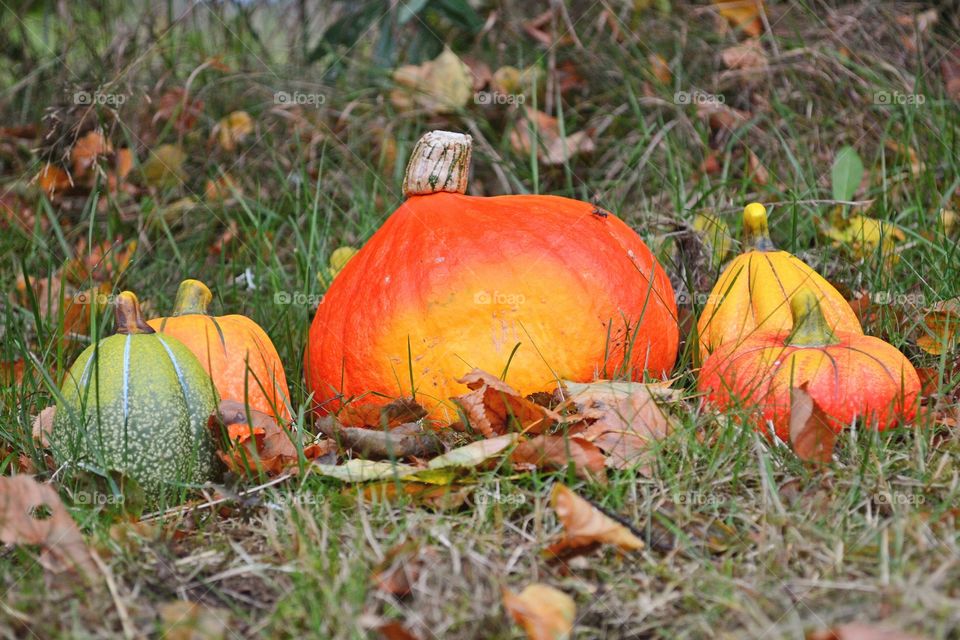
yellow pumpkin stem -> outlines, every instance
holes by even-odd
[[[141,334],[151,334],[156,332],[143,319],[137,297],[132,291],[124,291],[117,295],[115,302],[115,333],[124,335]]]
[[[181,282],[178,289],[174,305],[173,316],[178,316],[190,314],[206,314],[208,306],[212,298],[212,294],[208,287],[203,283],[197,280],[188,279]]]
[[[832,345],[840,342],[827,322],[820,307],[820,302],[816,294],[809,289],[801,289],[792,298],[790,303],[794,329],[786,341],[786,345],[807,347]]]
[[[404,175],[402,190],[405,196],[426,195],[439,192],[466,194],[472,151],[472,137],[466,134],[436,130],[423,135],[414,147]]]
[[[768,219],[765,205],[755,202],[747,205],[743,212],[743,233],[746,246],[753,250],[762,251],[776,251],[776,247],[769,236]]]

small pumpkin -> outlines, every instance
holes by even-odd
[[[471,153],[471,136],[434,130],[415,145],[402,187],[407,199],[345,265],[329,287],[313,319],[305,355],[305,377],[321,412],[335,410],[343,400],[362,396],[362,402],[381,405],[386,399],[412,395],[440,421],[456,419],[455,408],[445,400],[464,391],[457,378],[475,367],[504,376],[507,383],[526,392],[553,389],[559,379],[586,381],[620,372],[635,378],[667,375],[675,363],[679,337],[674,292],[666,274],[642,239],[619,218],[589,203],[561,197],[535,195],[465,196]]]
[[[807,391],[829,417],[831,427],[838,432],[859,418],[881,430],[914,417],[921,387],[917,372],[908,360],[896,348],[882,340],[858,332],[831,328],[823,312],[819,296],[811,289],[803,288],[792,297],[790,306],[793,329],[784,331],[758,333],[738,343],[726,342],[705,360],[699,376],[699,387],[709,402],[722,410],[737,407],[756,411],[758,427],[764,430],[767,423],[772,423],[778,438],[789,441],[790,389],[806,385]]]
[[[179,284],[172,317],[151,319],[148,324],[159,333],[172,336],[184,343],[196,356],[212,378],[222,399],[249,403],[250,408],[289,421],[289,392],[282,363],[275,347],[266,332],[250,318],[240,315],[212,316],[207,313],[212,294],[206,285],[198,280],[188,279]]]
[[[767,212],[761,203],[751,203],[746,206],[743,213],[743,232],[746,251],[738,256],[724,269],[706,301],[698,321],[701,361],[724,343],[744,341],[758,331],[774,333],[789,329],[792,325],[789,299],[802,288],[811,289],[819,299],[823,313],[831,325],[841,332],[863,333],[858,318],[841,293],[803,261],[788,252],[777,249],[769,236]]]
[[[218,403],[213,383],[194,354],[176,339],[158,334],[143,321],[136,296],[127,290],[119,294],[115,303],[116,333],[99,341],[82,352],[70,369],[63,383],[51,434],[51,445],[55,461],[120,473],[134,480],[146,491],[157,497],[171,483],[199,483],[215,478],[218,465],[207,422]]]

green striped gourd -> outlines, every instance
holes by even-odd
[[[54,457],[58,464],[69,464],[102,472],[118,472],[138,483],[148,495],[157,498],[175,484],[198,483],[213,479],[218,468],[212,439],[206,425],[218,402],[212,381],[192,352],[174,338],[157,334],[142,320],[137,297],[126,291],[118,295],[115,307],[116,333],[87,348],[72,366],[63,384],[51,436]]]

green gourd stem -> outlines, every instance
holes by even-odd
[[[747,205],[743,212],[743,233],[746,246],[752,250],[763,251],[773,251],[777,250],[769,235],[767,211],[763,204],[755,202]]]
[[[115,333],[123,335],[142,334],[151,334],[156,332],[143,320],[138,300],[135,294],[129,291],[124,291],[117,295],[115,302]]]
[[[203,283],[197,280],[192,279],[188,279],[181,282],[179,286],[175,300],[173,312],[173,316],[178,316],[190,314],[207,314],[208,306],[212,299],[212,294],[208,287]]]
[[[832,345],[840,342],[825,319],[817,296],[810,289],[802,289],[793,296],[790,303],[794,329],[786,341],[787,346],[811,347]]]

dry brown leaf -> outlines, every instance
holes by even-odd
[[[886,627],[863,623],[850,623],[823,630],[811,632],[806,635],[806,640],[924,640],[921,636],[909,634]]]
[[[576,606],[574,600],[564,592],[544,584],[535,583],[528,586],[518,595],[507,589],[503,589],[503,600],[504,606],[516,622],[521,625],[530,640],[562,640],[570,637],[576,617]]]
[[[173,127],[178,133],[183,134],[187,133],[196,125],[198,118],[202,115],[204,103],[198,99],[191,99],[183,88],[174,88],[163,94],[158,102],[158,107],[153,118],[154,123],[161,120],[173,122]]]
[[[960,46],[954,46],[940,62],[941,70],[943,77],[947,96],[956,102],[960,102]]]
[[[554,557],[571,555],[590,549],[596,544],[613,544],[623,551],[634,551],[644,548],[644,543],[628,527],[618,522],[564,485],[557,483],[551,492],[551,503],[565,531],[565,536],[560,540],[550,545],[545,551],[546,555]]]
[[[70,176],[61,168],[47,162],[39,172],[37,178],[37,182],[40,187],[50,198],[69,189],[73,186]]]
[[[727,20],[732,27],[742,29],[747,35],[755,37],[760,35],[763,31],[763,23],[760,17],[764,7],[763,0],[712,0],[719,14]]]
[[[654,78],[663,85],[669,85],[672,79],[671,71],[668,62],[660,54],[650,53],[647,57]]]
[[[706,120],[713,131],[726,131],[730,132],[734,131],[749,121],[750,113],[730,107],[718,101],[707,101],[697,105],[697,116]]]
[[[55,490],[49,484],[40,484],[29,475],[19,475],[11,477],[0,476],[0,543],[20,545],[39,545],[42,549],[40,560],[45,568],[52,571],[77,570],[89,579],[97,576],[97,565],[78,528]]]
[[[82,238],[78,241],[73,253],[76,257],[67,262],[63,270],[63,276],[71,283],[79,286],[90,279],[103,283],[116,281],[129,266],[138,246],[138,240],[123,241],[119,236],[114,242],[104,241],[87,250],[87,239]]]
[[[205,199],[212,202],[223,202],[232,198],[236,195],[242,195],[242,191],[233,176],[228,173],[224,173],[215,179],[208,179],[205,184],[204,193]]]
[[[748,175],[756,185],[761,186],[767,185],[769,181],[769,172],[753,151],[748,149],[747,163]]]
[[[230,628],[230,611],[218,608],[214,608],[195,602],[177,600],[162,605],[159,610],[161,623],[163,630],[162,637],[166,640],[220,640],[226,637]]]
[[[240,143],[244,141],[248,135],[252,133],[254,129],[253,118],[245,111],[240,110],[232,112],[220,120],[214,127],[211,135],[216,137],[220,146],[226,151],[234,151]]]
[[[394,71],[393,78],[400,87],[391,93],[391,102],[400,109],[422,108],[431,114],[451,113],[466,106],[473,95],[473,80],[469,68],[452,51],[449,47],[445,47],[442,53],[436,58],[419,65],[404,65]]]
[[[381,427],[344,427],[334,416],[326,416],[317,421],[316,425],[319,432],[343,448],[348,449],[367,459],[397,459],[411,457],[425,458],[437,454],[442,448],[442,443],[433,431],[415,422],[404,423],[386,431]]]
[[[596,444],[579,437],[565,437],[561,435],[541,435],[519,443],[512,453],[511,459],[516,464],[527,464],[544,469],[564,470],[572,462],[577,475],[602,482],[606,481],[605,465],[606,459]]]
[[[551,425],[561,421],[562,417],[554,411],[538,405],[523,397],[511,387],[495,376],[475,368],[457,381],[467,385],[471,392],[453,399],[461,408],[468,419],[471,426],[486,437],[491,437],[504,434],[514,425],[527,432],[539,433]]]
[[[393,428],[407,422],[414,422],[426,416],[426,411],[411,396],[394,400],[385,405],[359,402],[352,402],[343,407],[337,414],[337,419],[343,426],[354,427]]]
[[[607,466],[620,469],[632,467],[641,461],[653,442],[663,439],[671,432],[671,423],[657,403],[657,398],[673,398],[675,392],[662,385],[648,385],[644,383],[603,381],[587,384],[575,383],[567,381],[564,385],[569,393],[570,401],[576,406],[579,416],[592,423],[580,436],[595,444],[608,455]]]
[[[169,187],[178,186],[187,180],[187,174],[183,167],[187,157],[186,153],[179,145],[165,144],[152,149],[141,168],[144,178],[148,185],[156,187]]]
[[[800,387],[791,388],[790,438],[794,451],[800,459],[810,462],[828,464],[832,459],[837,434],[830,427],[829,419],[827,415],[806,390],[806,383]]]
[[[924,313],[924,327],[923,332],[916,340],[917,345],[927,353],[938,356],[955,348],[960,334],[960,298],[954,298],[946,301],[938,302]]]
[[[389,621],[378,626],[377,630],[385,640],[420,640],[420,638],[408,629],[399,621]]]
[[[759,38],[750,38],[742,43],[725,49],[721,53],[722,60],[725,66],[730,69],[743,70],[748,70],[765,69],[768,65],[767,57]]]
[[[233,400],[222,400],[216,413],[211,416],[208,425],[218,446],[217,451],[218,455],[231,471],[241,475],[256,474],[261,470],[269,475],[275,475],[298,464],[298,452],[289,433],[270,415],[250,408],[249,421],[244,403]],[[304,446],[303,455],[308,459],[314,459],[328,453],[328,448],[320,445]]]
[[[377,589],[397,597],[402,597],[408,595],[419,576],[425,563],[434,555],[434,551],[429,547],[422,549],[416,540],[407,540],[389,549],[384,559],[377,570],[371,575],[371,581]]]
[[[50,448],[49,436],[52,431],[56,409],[56,405],[51,405],[42,410],[35,418],[32,425],[32,433],[34,440],[38,442],[42,448]]]
[[[94,164],[99,156],[113,153],[113,147],[100,131],[92,131],[75,141],[71,151],[71,162],[74,179],[83,178]]]
[[[518,153],[529,156],[536,140],[538,160],[548,165],[561,165],[576,155],[592,153],[595,149],[595,143],[587,131],[567,132],[565,137],[561,137],[558,120],[538,110],[524,109],[522,117],[517,120],[510,136],[512,148]]]

